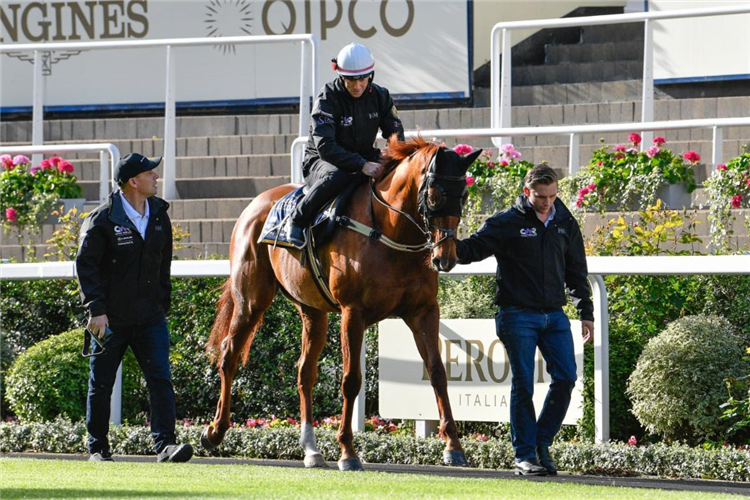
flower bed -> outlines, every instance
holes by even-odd
[[[74,173],[74,166],[69,162],[57,156],[41,161],[39,165],[32,166],[29,158],[23,155],[12,157],[8,154],[0,156],[0,221],[6,232],[12,229],[22,232],[25,228],[36,232],[49,216],[59,199],[81,198],[82,190]]]
[[[553,444],[551,452],[561,470],[580,473],[603,475],[646,475],[679,478],[693,478],[750,481],[750,450],[724,446],[708,449],[690,447],[678,444],[659,444],[639,446],[633,441],[629,444],[617,443],[595,444],[575,442]],[[200,425],[177,426],[177,441],[191,443],[199,456],[216,456],[269,459],[303,460],[303,451],[299,443],[300,434],[297,426],[281,424],[277,426],[234,426],[229,429],[221,446],[209,454],[199,444],[204,427]],[[40,423],[0,422],[0,452],[86,453],[86,430],[83,422],[73,423],[60,419],[52,422]],[[354,433],[354,445],[364,462],[376,463],[442,465],[445,442],[438,438],[418,438],[413,436],[372,432]],[[488,438],[484,437],[462,437],[462,444],[471,467],[502,469],[511,469],[514,463],[512,447],[508,439]],[[110,426],[109,439],[114,455],[153,455],[149,426]],[[334,428],[319,426],[315,431],[319,448],[327,461],[339,460],[340,452]]]
[[[734,233],[732,224],[736,217],[736,209],[750,208],[750,152],[745,151],[740,155],[731,159],[725,164],[718,165],[709,179],[704,182],[705,191],[708,196],[710,229],[712,242],[718,250],[726,251],[730,250],[730,241]],[[744,222],[750,233],[750,215],[746,215]]]
[[[662,137],[655,137],[653,145],[644,151],[638,149],[642,140],[639,134],[634,133],[629,136],[630,144],[605,145],[595,151],[588,165],[574,174],[563,179],[560,184],[563,200],[568,204],[579,209],[603,212],[608,209],[623,210],[643,209],[654,204],[660,197],[659,189],[665,186],[683,185],[687,194],[696,189],[693,170],[700,162],[700,155],[694,151],[688,151],[679,156],[663,146],[667,141]],[[669,208],[683,208],[680,206],[673,206]]]

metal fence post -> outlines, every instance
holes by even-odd
[[[359,393],[354,403],[352,423],[352,430],[355,432],[364,432],[365,428],[365,417],[366,395],[366,381],[365,377],[366,367],[366,335],[363,335],[363,338],[360,355],[360,363],[361,385]]]
[[[40,50],[34,50],[33,81],[33,97],[32,132],[32,146],[40,146],[44,144],[43,121],[43,111],[45,87],[45,83],[43,73],[43,52]],[[36,165],[42,160],[43,154],[32,154],[32,164]]]
[[[653,63],[653,23],[646,18],[644,30],[644,59],[643,74],[642,97],[642,122],[649,122],[653,121],[654,113],[654,86]],[[642,131],[642,137],[641,150],[643,151],[652,145],[654,135],[653,131]]]
[[[569,175],[575,174],[580,168],[580,154],[579,149],[580,139],[578,135],[573,133],[574,134],[570,134],[569,149]]]
[[[712,165],[711,170],[712,172],[716,170],[717,165],[722,163],[723,155],[723,129],[718,126],[713,126],[713,138],[712,161]]]
[[[175,90],[175,56],[172,46],[167,45],[166,60],[166,84],[165,107],[165,123],[163,177],[163,197],[168,200],[176,199],[176,168],[175,163],[176,113]]]
[[[609,378],[608,303],[606,286],[601,275],[589,275],[589,280],[592,284],[594,300],[594,367],[595,373],[594,378],[595,438],[596,442],[604,443],[610,439]]]

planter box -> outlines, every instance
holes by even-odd
[[[657,199],[661,199],[663,204],[670,209],[679,210],[685,208],[690,208],[692,204],[692,200],[691,193],[688,193],[684,184],[680,183],[678,184],[668,184],[661,186],[657,192]]]
[[[59,199],[54,206],[53,211],[61,211],[59,215],[50,214],[47,219],[42,223],[46,224],[57,224],[60,216],[65,215],[75,207],[80,214],[83,211],[86,200],[85,198],[76,198],[72,199]],[[62,211],[59,210],[62,206]]]

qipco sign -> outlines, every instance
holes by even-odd
[[[370,48],[376,59],[376,81],[386,86],[398,99],[461,99],[470,97],[470,10],[468,1],[389,0],[326,0],[322,1],[262,0],[113,0],[32,1],[10,0],[0,3],[0,42],[8,46],[17,43],[71,42],[313,33],[319,37],[319,84],[335,78],[330,61],[346,43],[359,42]],[[220,45],[176,49],[177,105],[219,105],[223,106],[296,102],[299,95],[300,48],[297,44],[267,44],[259,45]],[[135,50],[78,51],[64,50],[45,54],[43,72],[46,79],[45,104],[59,109],[106,106],[143,107],[157,105],[164,100],[165,49],[139,49]],[[4,111],[31,106],[32,58],[31,52],[3,54],[0,104]]]

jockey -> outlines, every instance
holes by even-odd
[[[371,52],[361,44],[351,43],[343,48],[332,62],[338,77],[324,86],[317,97],[312,111],[309,138],[302,165],[303,174],[309,189],[288,220],[285,230],[288,241],[298,248],[303,248],[306,241],[305,230],[315,215],[325,203],[340,194],[347,186],[368,176],[377,179],[382,173],[382,167],[378,162],[380,151],[374,144],[379,128],[385,140],[395,133],[400,140],[404,141],[404,129],[388,89],[373,83],[375,63]]]

